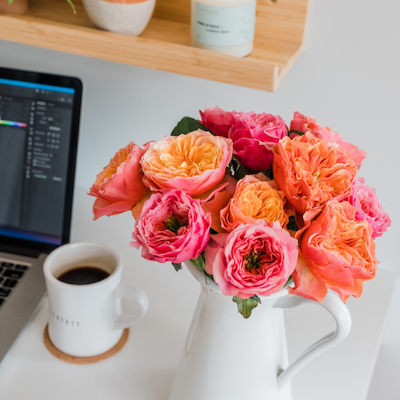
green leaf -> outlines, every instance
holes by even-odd
[[[197,259],[192,259],[190,260],[196,267],[199,271],[203,272],[205,269],[205,259],[203,259],[202,254],[201,255],[196,258]]]
[[[255,295],[251,297],[254,301],[255,300],[260,304],[261,304],[261,300],[258,295]]]
[[[290,133],[295,133],[300,136],[302,136],[306,133],[305,132],[297,130],[292,129],[290,130],[289,130],[287,134],[288,134],[289,137]]]
[[[289,219],[289,221],[286,227],[289,230],[296,231],[296,233],[299,229],[295,221],[295,220],[294,216],[290,216]]]
[[[284,286],[285,287],[286,287],[292,284],[293,283],[293,279],[292,276],[289,276],[288,280],[287,281]]]
[[[182,269],[182,267],[181,263],[172,263],[172,264],[176,271],[180,271],[178,270]]]
[[[232,176],[233,177],[238,180],[244,178],[247,174],[248,176],[249,172],[241,163],[234,155],[228,165],[228,167]]]
[[[213,280],[213,275],[209,274],[206,269],[205,256],[203,251],[196,259],[190,259],[194,266],[195,265],[198,270],[202,272],[209,278]]]
[[[258,304],[262,304],[260,299],[256,294],[252,297],[247,299],[242,299],[236,296],[234,296],[232,300],[236,303],[238,308],[238,312],[246,319],[250,317],[252,311]]]
[[[172,131],[171,136],[178,136],[182,134],[186,134],[199,129],[213,133],[198,121],[190,117],[185,117],[181,119],[181,120]]]

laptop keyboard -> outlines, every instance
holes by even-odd
[[[29,264],[16,263],[6,260],[0,259],[0,306],[5,303],[5,302],[10,295],[13,289],[15,288],[27,269],[29,268]]]

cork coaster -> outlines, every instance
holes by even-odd
[[[43,338],[45,346],[52,355],[65,362],[76,364],[84,365],[96,363],[102,361],[111,357],[120,351],[125,345],[128,339],[129,335],[129,328],[124,329],[122,336],[118,343],[111,349],[106,352],[99,355],[87,357],[82,357],[72,356],[65,353],[58,349],[52,342],[49,335],[48,330],[48,325],[46,325],[44,332]]]

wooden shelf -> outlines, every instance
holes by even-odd
[[[0,39],[127,64],[186,75],[248,87],[270,91],[274,91],[302,51],[308,6],[308,0],[280,0],[276,3],[271,3],[267,0],[258,0],[257,4],[254,49],[249,57],[239,58],[190,46],[190,0],[158,0],[154,14],[146,30],[138,37],[113,33],[96,29],[86,13],[80,0],[73,0],[78,14],[73,14],[66,0],[30,0],[30,8],[28,14],[23,16],[0,15]]]

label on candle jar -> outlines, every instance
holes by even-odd
[[[193,36],[199,42],[209,45],[224,46],[238,45],[246,43],[253,40],[254,34],[256,1],[244,5],[233,7],[218,7],[196,2],[194,4]]]

